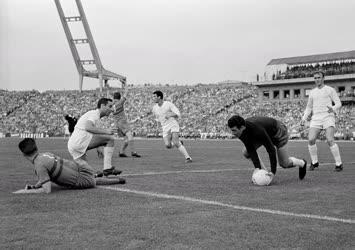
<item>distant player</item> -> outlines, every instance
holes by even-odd
[[[98,128],[96,125],[100,118],[107,116],[112,112],[112,100],[107,98],[101,98],[98,102],[97,109],[89,111],[80,117],[74,129],[74,131],[68,142],[68,149],[74,160],[82,160],[86,161],[86,151],[102,146],[104,146],[103,155],[103,160],[104,166],[103,171],[103,175],[116,175],[121,173],[121,171],[117,170],[113,167],[111,163],[112,157],[114,150],[114,136],[115,128],[108,129]]]
[[[124,110],[124,104],[127,98],[126,97],[126,91],[124,89],[123,95],[122,97],[120,92],[115,92],[113,96],[114,101],[113,110],[113,114],[115,121],[115,126],[117,127],[118,131],[118,135],[124,137],[124,142],[119,152],[119,157],[127,157],[126,153],[125,152],[126,148],[128,147],[132,157],[138,157],[136,158],[142,157],[135,151],[134,146],[133,135]]]
[[[185,158],[186,163],[192,162],[192,160],[186,149],[182,143],[179,139],[179,134],[180,128],[177,119],[181,116],[180,112],[176,106],[172,103],[168,101],[163,101],[163,94],[160,90],[153,92],[153,99],[156,104],[153,107],[151,113],[153,113],[160,124],[161,124],[163,132],[163,139],[166,147],[169,149],[175,146],[182,153]]]
[[[272,178],[276,174],[277,162],[277,157],[279,160],[279,165],[284,168],[288,168],[299,167],[299,179],[304,179],[307,169],[307,161],[293,157],[289,157],[287,148],[288,138],[288,134],[287,127],[281,122],[275,119],[267,117],[251,117],[244,120],[244,118],[238,115],[233,115],[228,121],[228,126],[233,134],[235,136],[241,140],[245,146],[243,153],[244,157],[251,160],[253,163],[255,168],[261,169],[263,165],[258,155],[257,150],[259,147],[264,146],[269,155],[271,172],[270,174]]]
[[[24,138],[19,144],[19,148],[25,158],[33,164],[35,169],[35,173],[38,178],[38,182],[34,185],[26,185],[25,189],[14,192],[15,193],[51,193],[51,182],[55,183],[60,186],[75,189],[80,189],[93,188],[97,185],[125,184],[125,180],[122,178],[115,179],[101,178],[94,178],[94,171],[90,165],[84,160],[77,160],[76,162],[64,159],[54,154],[46,152],[47,153],[39,153],[35,140],[31,138]]]
[[[335,160],[335,171],[343,171],[343,166],[338,145],[334,142],[335,122],[335,116],[341,107],[341,102],[334,88],[331,87],[324,84],[324,73],[320,71],[314,72],[314,78],[316,87],[310,91],[308,102],[304,114],[302,118],[301,125],[303,125],[309,116],[312,114],[308,138],[308,148],[312,162],[309,170],[313,170],[319,166],[317,150],[316,140],[322,129],[325,130],[325,135],[331,152]]]
[[[74,128],[77,122],[77,118],[75,116],[67,115],[69,114],[65,115],[65,120],[67,120],[69,127],[68,125],[68,129],[71,136],[72,132],[73,134]]]

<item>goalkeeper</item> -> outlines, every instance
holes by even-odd
[[[25,158],[31,162],[34,166],[38,181],[35,185],[26,185],[25,189],[19,190],[13,193],[51,193],[51,182],[53,182],[57,185],[73,189],[80,189],[93,188],[97,185],[102,185],[125,184],[125,179],[121,178],[114,178],[110,179],[106,178],[94,178],[94,170],[87,162],[81,159],[74,162],[57,156],[51,153],[39,153],[35,140],[31,138],[24,138],[19,144],[19,148]]]
[[[245,119],[238,115],[233,115],[228,121],[228,125],[233,135],[240,139],[245,146],[243,153],[244,157],[251,160],[256,168],[261,169],[263,164],[258,155],[257,150],[259,147],[264,146],[269,155],[271,172],[272,177],[276,174],[277,158],[279,159],[279,163],[282,168],[286,168],[299,167],[299,179],[305,179],[307,162],[303,159],[298,159],[294,157],[289,157],[287,148],[288,138],[288,134],[287,127],[281,122],[273,118],[260,116],[252,117]]]

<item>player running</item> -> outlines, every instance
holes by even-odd
[[[153,99],[156,104],[153,106],[152,110],[147,114],[154,114],[157,121],[161,124],[163,132],[163,138],[166,148],[170,149],[176,147],[181,153],[185,158],[185,163],[191,163],[192,159],[188,153],[182,142],[181,142],[179,138],[179,134],[180,128],[177,119],[181,116],[180,112],[176,106],[172,102],[163,100],[163,93],[158,90],[153,93]]]
[[[335,122],[335,116],[339,111],[341,107],[341,102],[334,88],[331,87],[324,84],[324,74],[321,70],[314,73],[314,78],[316,87],[310,91],[308,102],[304,114],[302,118],[301,125],[304,125],[308,117],[312,114],[308,137],[308,147],[311,159],[312,160],[310,168],[311,171],[319,166],[317,150],[316,140],[322,129],[325,130],[326,139],[335,161],[335,171],[339,172],[343,170],[343,165],[342,163],[338,145],[334,142]]]
[[[115,119],[115,126],[117,127],[118,131],[118,135],[124,137],[124,142],[119,152],[119,157],[127,157],[127,156],[125,152],[126,148],[128,147],[131,153],[131,156],[137,158],[141,157],[135,150],[134,146],[133,135],[132,131],[126,117],[124,109],[124,103],[127,101],[125,88],[122,97],[120,92],[115,92],[113,96],[114,105],[113,106],[113,115]]]
[[[103,155],[103,173],[99,173],[99,176],[104,175],[117,175],[121,173],[121,171],[114,168],[111,163],[114,150],[114,135],[115,129],[105,129],[99,128],[95,125],[102,117],[107,116],[112,112],[112,100],[107,98],[102,98],[98,100],[97,109],[89,111],[80,117],[74,129],[74,131],[68,142],[68,148],[69,152],[72,156],[75,161],[80,160],[86,161],[86,152],[91,149],[98,148],[96,147],[104,146]]]
[[[238,115],[233,115],[228,121],[228,126],[233,134],[235,136],[241,140],[245,146],[243,150],[243,154],[245,158],[250,159],[253,163],[255,168],[262,169],[263,164],[258,155],[257,150],[259,147],[264,146],[269,155],[271,172],[269,176],[273,177],[276,173],[277,163],[277,156],[279,160],[279,165],[283,168],[288,168],[299,167],[299,178],[301,181],[305,177],[307,169],[307,162],[303,159],[298,159],[294,157],[289,157],[287,149],[288,137],[287,127],[281,122],[275,119],[267,117],[251,117],[244,120],[244,118]]]
[[[46,152],[41,154],[38,150],[35,140],[31,138],[24,138],[19,144],[19,148],[25,158],[33,164],[35,169],[35,173],[38,178],[38,182],[34,185],[26,185],[25,189],[14,192],[15,193],[51,193],[51,182],[53,182],[60,186],[75,189],[80,189],[93,188],[97,185],[102,185],[125,184],[125,179],[121,178],[116,179],[100,178],[94,178],[94,170],[87,162],[81,159],[74,162],[60,157],[54,154]]]

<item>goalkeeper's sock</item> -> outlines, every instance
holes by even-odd
[[[296,157],[289,157],[289,159],[292,164],[292,166],[289,166],[289,168],[298,166],[299,167],[303,167],[305,163],[304,160],[295,158]]]

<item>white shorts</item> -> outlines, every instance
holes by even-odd
[[[177,132],[177,134],[180,130],[179,125],[177,122],[178,121],[173,121],[175,122],[171,122],[163,127],[163,137],[165,137],[172,133],[173,132]]]
[[[310,123],[310,127],[321,129],[325,129],[329,127],[334,127],[335,129],[335,117],[333,115],[329,115],[325,117],[316,118],[318,117],[312,117],[312,119]]]
[[[75,129],[68,142],[68,150],[71,155],[73,158],[75,160],[83,156],[86,152],[91,140],[93,136],[92,134],[84,130],[79,129]]]

